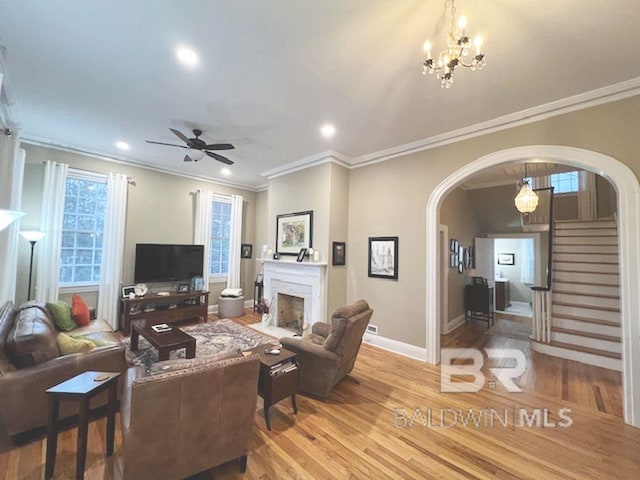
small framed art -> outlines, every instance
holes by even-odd
[[[346,242],[333,242],[332,247],[332,266],[342,266],[346,264]]]

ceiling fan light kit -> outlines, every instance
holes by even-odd
[[[189,138],[177,129],[170,128],[171,132],[183,141],[186,145],[178,145],[169,143],[146,140],[147,143],[180,148],[187,149],[184,159],[185,162],[197,162],[202,159],[206,155],[219,161],[227,165],[233,165],[234,162],[227,158],[210,150],[230,150],[235,148],[231,143],[208,144],[199,138],[203,132],[199,129],[193,129],[194,138]]]
[[[431,53],[431,42],[425,42],[424,47],[427,57],[423,64],[422,74],[436,74],[436,77],[441,80],[441,88],[450,88],[453,82],[453,74],[456,67],[461,66],[472,70],[481,69],[486,65],[485,55],[481,52],[481,48],[483,41],[482,37],[476,36],[473,41],[475,50],[475,54],[470,57],[470,37],[466,34],[467,18],[461,15],[456,23],[456,17],[455,0],[449,0],[450,10],[450,26],[447,35],[447,48],[440,53],[435,61]]]

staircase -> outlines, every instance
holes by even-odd
[[[621,339],[618,259],[618,238],[615,220],[593,221],[555,221],[553,251],[550,343],[534,342],[533,348],[539,352],[610,369],[621,370]]]

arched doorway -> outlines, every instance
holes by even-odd
[[[638,272],[640,272],[640,185],[634,173],[625,165],[613,158],[596,152],[571,147],[547,145],[537,145],[502,150],[479,158],[450,175],[434,189],[427,203],[426,221],[426,333],[427,361],[436,365],[440,361],[440,303],[438,299],[438,235],[440,208],[441,203],[448,193],[470,176],[480,171],[503,163],[541,159],[548,163],[561,163],[594,172],[606,178],[615,188],[617,192],[621,299],[621,314],[623,365],[622,373],[624,397],[624,420],[630,424],[640,428],[640,297],[632,290],[637,287]]]

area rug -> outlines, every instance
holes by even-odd
[[[196,339],[196,357],[201,357],[229,351],[246,350],[265,343],[274,343],[274,339],[240,325],[229,319],[224,319],[213,322],[181,327],[181,330],[190,335]],[[133,352],[130,348],[130,337],[126,337],[123,341],[126,347],[127,358],[130,364],[145,366],[147,368],[158,361],[158,351],[146,340],[140,335],[138,345],[139,349]],[[170,359],[185,358],[185,348],[170,352]]]

